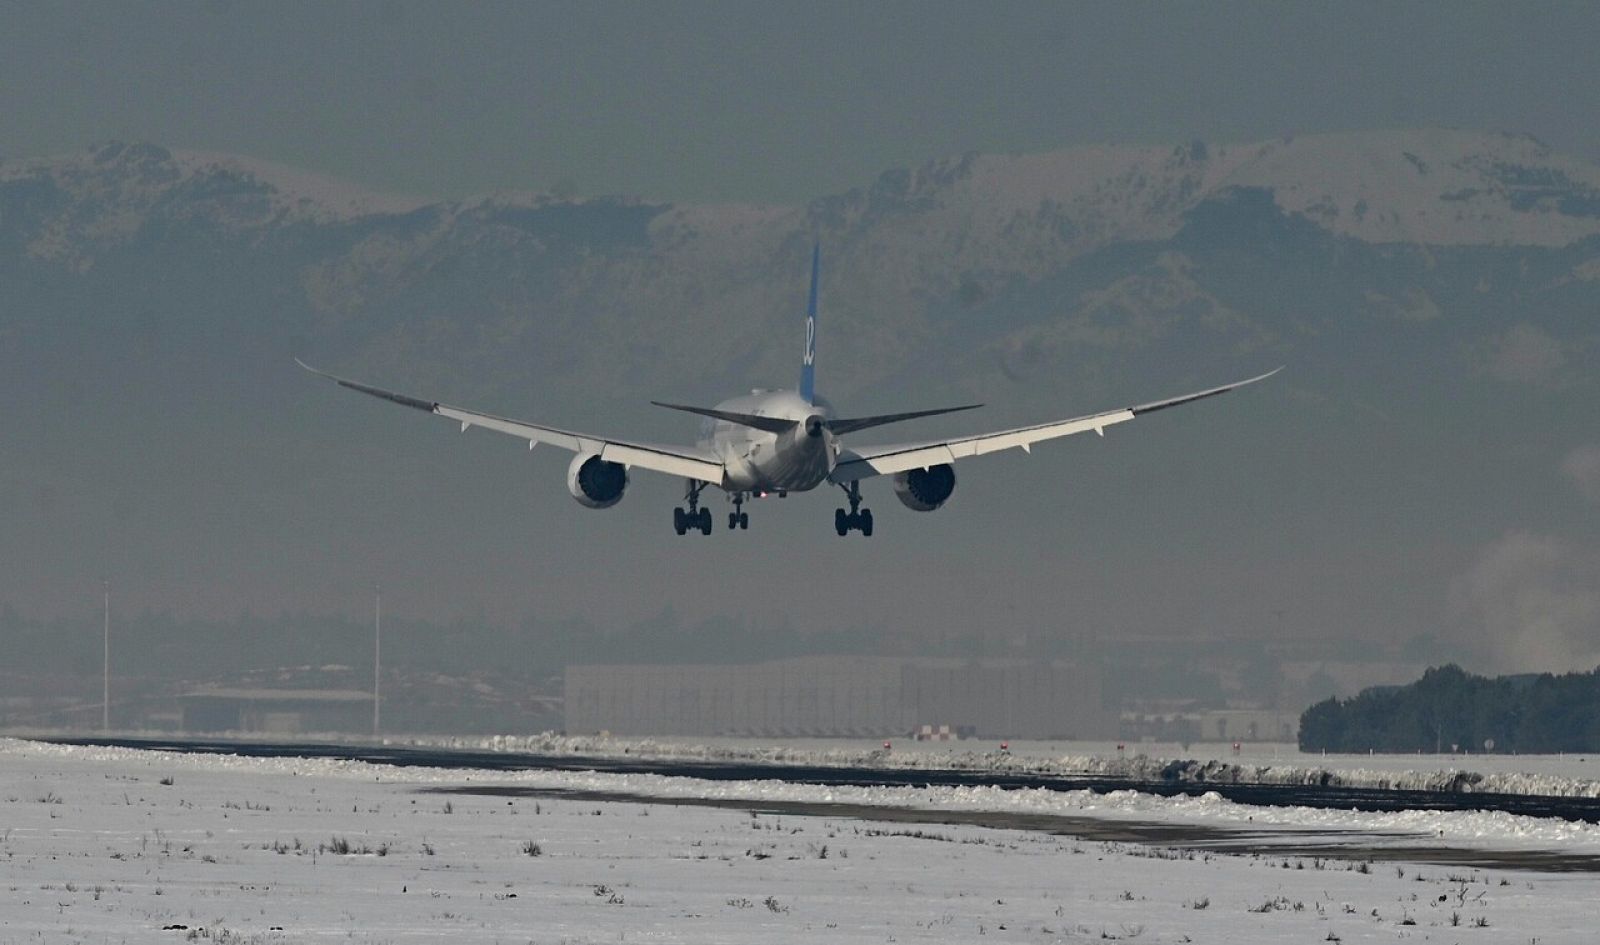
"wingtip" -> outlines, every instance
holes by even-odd
[[[312,373],[320,374],[324,373],[308,364],[297,356],[292,357],[296,364],[303,369]]]
[[[1269,378],[1283,371],[1287,365],[1280,365],[1270,370],[1241,382],[1241,386],[1258,382]]]
[[[342,384],[344,380],[333,374],[315,367],[307,363],[296,355],[292,358],[296,364],[304,370],[317,376],[331,379]]]

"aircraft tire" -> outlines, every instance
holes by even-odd
[[[739,513],[739,528],[742,530],[747,530],[749,526],[749,517],[748,513]]]
[[[864,537],[870,537],[873,532],[873,518],[870,510],[864,509],[859,513],[858,527]]]
[[[843,537],[848,534],[851,526],[847,513],[842,509],[836,509],[835,520],[835,528],[838,536]]]
[[[698,523],[700,530],[703,535],[711,535],[713,528],[713,521],[711,511],[707,507],[700,510]]]
[[[739,514],[734,512],[730,512],[728,518],[728,524],[729,530],[733,530],[739,527]]]
[[[677,535],[681,536],[685,534],[687,529],[686,517],[684,511],[681,507],[675,507],[673,511],[673,517],[674,529]]]

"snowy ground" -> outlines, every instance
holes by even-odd
[[[1486,813],[1366,814],[1248,808],[1209,798],[1167,801],[1146,796],[955,789],[842,789],[763,782],[716,783],[646,776],[540,772],[512,774],[390,768],[349,762],[183,755],[0,740],[0,943],[225,941],[792,942],[803,936],[836,942],[1137,940],[1143,942],[1592,942],[1600,876],[1299,858],[1274,854],[1218,855],[1184,847],[1093,842],[1039,832],[756,813],[651,803],[434,793],[435,789],[495,785],[613,792],[665,798],[740,794],[753,799],[1035,812],[1260,828],[1290,836],[1306,828],[1337,828],[1351,844],[1457,843],[1517,849],[1598,850],[1600,829]]]

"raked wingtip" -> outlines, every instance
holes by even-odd
[[[297,356],[292,358],[298,366],[306,371],[319,376],[337,379],[332,375],[324,371],[310,365]]]

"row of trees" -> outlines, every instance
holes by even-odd
[[[1428,670],[1419,681],[1403,687],[1375,687],[1349,699],[1329,699],[1309,707],[1301,717],[1299,744],[1304,751],[1360,752],[1369,750],[1399,752],[1459,750],[1534,753],[1600,751],[1600,670],[1562,675],[1543,674],[1490,678],[1469,674],[1454,664]]]

